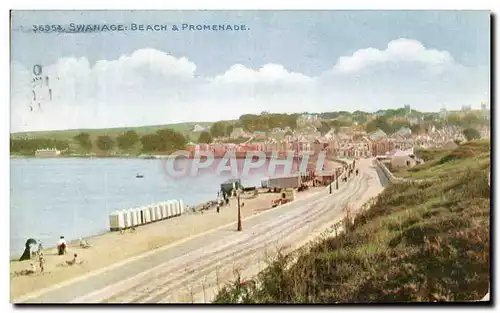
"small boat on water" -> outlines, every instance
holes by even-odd
[[[142,178],[145,177],[141,174],[136,174],[136,178]]]

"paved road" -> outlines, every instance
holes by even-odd
[[[132,303],[187,302],[205,302],[211,300],[218,286],[233,279],[235,268],[242,270],[247,274],[256,274],[267,256],[273,256],[278,248],[289,250],[296,247],[298,242],[303,241],[320,228],[341,218],[343,214],[342,208],[347,204],[358,205],[379,193],[382,189],[382,183],[371,159],[359,162],[360,175],[351,176],[347,183],[341,183],[337,191],[334,186],[332,194],[326,189],[310,196],[244,220],[242,232],[235,232],[236,224],[217,230],[203,236],[191,239],[174,246],[137,258],[126,264],[109,269],[97,275],[90,275],[66,286],[56,287],[22,301],[31,303]]]

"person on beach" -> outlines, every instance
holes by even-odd
[[[65,240],[64,236],[60,236],[60,238],[57,245],[58,255],[63,255],[67,253],[67,244]]]
[[[37,250],[37,254],[39,255],[42,254],[43,248],[43,246],[41,242],[39,242]]]
[[[82,239],[83,238],[79,238],[80,243],[80,247],[83,248],[89,248],[90,246],[90,245],[87,241]]]
[[[72,260],[68,261],[66,261],[66,264],[70,266],[71,266],[77,263],[78,261],[78,257],[76,253],[75,253]]]
[[[27,270],[26,271],[27,274],[32,274],[36,273],[37,268],[36,267],[34,263],[31,263],[30,266],[31,268]]]
[[[35,274],[36,272],[36,267],[32,262],[29,269],[25,269],[20,271],[16,271],[15,274],[18,275],[28,275]]]
[[[40,272],[44,272],[44,268],[45,260],[43,256],[43,255],[42,251],[39,255],[39,260]]]

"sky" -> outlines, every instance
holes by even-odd
[[[237,118],[242,114],[266,111],[289,113],[295,112],[366,111],[401,107],[408,104],[415,109],[425,111],[439,111],[442,107],[457,109],[464,105],[479,107],[482,101],[489,101],[490,79],[490,17],[488,11],[12,11],[11,19],[11,132],[85,128],[125,127],[186,122],[205,122]],[[33,25],[53,25],[68,29],[71,22],[79,25],[94,24],[122,25],[128,29],[123,31],[76,33],[33,33]],[[172,25],[245,25],[244,31],[172,30]],[[37,63],[43,67],[43,76],[50,76],[50,86],[36,89],[37,101],[32,101],[32,69]],[[132,31],[132,24],[166,25],[167,31]],[[52,90],[52,100],[47,93],[48,88]]]

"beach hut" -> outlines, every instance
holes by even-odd
[[[132,225],[131,216],[131,212],[128,210],[122,210],[121,212],[123,213],[124,221],[124,227],[126,228],[130,228]]]
[[[179,200],[180,209],[180,213],[181,215],[184,214],[185,210],[185,208],[183,200]]]
[[[155,206],[155,213],[157,217],[157,220],[159,220],[163,219],[162,214],[162,203],[157,203]]]
[[[163,202],[161,203],[162,219],[168,218],[167,204],[166,202]]]
[[[167,202],[167,210],[168,218],[170,218],[174,216],[173,209],[173,204],[171,200],[170,200],[168,201]]]
[[[177,215],[180,216],[182,214],[181,209],[180,201],[178,200],[176,200],[177,208]]]
[[[136,225],[138,225],[138,226],[142,224],[141,219],[141,214],[140,207],[138,207],[134,209],[134,214],[136,217],[136,221],[137,221]]]
[[[154,205],[155,214],[156,218],[156,220],[161,220],[162,218],[161,204],[158,204]]]
[[[138,217],[138,225],[142,225],[146,223],[145,212],[144,207],[139,207],[138,209],[137,207]]]
[[[154,204],[150,204],[148,207],[150,212],[151,220],[151,222],[153,222],[157,220],[155,212]]]
[[[123,212],[119,211],[114,211],[116,212],[112,212],[109,216],[110,230],[113,231],[121,230],[121,229],[125,228],[124,223]]]
[[[135,226],[140,225],[139,222],[140,221],[138,211],[140,211],[136,208],[131,208],[133,209],[129,209],[129,210],[131,217],[131,226]]]
[[[174,205],[175,209],[174,208],[175,214],[175,216],[179,216],[180,214],[180,210],[179,201],[177,200],[172,200],[174,201]]]
[[[144,224],[150,223],[152,221],[151,216],[150,210],[148,206],[144,206],[142,209],[144,216]]]

